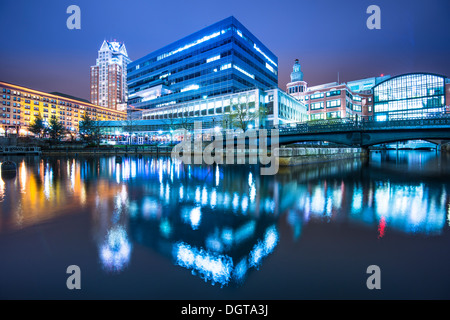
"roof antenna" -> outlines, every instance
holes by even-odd
[[[338,84],[340,84],[339,79],[339,70],[337,75],[338,77],[337,81],[338,79]]]

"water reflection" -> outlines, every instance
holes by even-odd
[[[46,158],[32,157],[12,159],[18,163],[17,177],[0,180],[0,198],[1,204],[0,227],[2,232],[12,231],[68,214],[88,213],[92,216],[93,239],[97,246],[99,263],[106,272],[124,272],[133,261],[133,247],[138,244],[155,250],[178,266],[212,284],[223,286],[233,284],[242,285],[249,273],[259,269],[275,250],[280,241],[280,219],[284,217],[291,229],[291,238],[297,242],[310,223],[350,223],[366,228],[382,242],[392,231],[421,236],[436,236],[443,233],[447,222],[450,226],[450,205],[448,179],[448,159],[438,159],[434,153],[425,154],[409,152],[395,157],[374,153],[369,164],[356,160],[320,165],[283,169],[277,176],[260,176],[257,166],[228,166],[186,165],[168,158],[128,157],[117,163],[115,157],[93,158]],[[414,176],[404,174],[407,169],[418,165],[425,174]],[[436,162],[441,168],[436,176]]]

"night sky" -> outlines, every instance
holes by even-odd
[[[0,52],[0,80],[25,86],[48,92],[58,91],[90,100],[89,79],[90,66],[94,64],[103,39],[125,42],[131,60],[135,60],[151,52],[229,16],[233,15],[278,57],[279,71],[279,87],[285,89],[295,59],[299,58],[304,74],[304,79],[310,86],[335,81],[339,72],[341,82],[386,74],[395,75],[411,72],[430,72],[450,76],[450,0],[423,0],[419,1],[397,0],[316,0],[312,1],[294,0],[170,0],[166,1],[142,0],[69,0],[43,0],[39,1],[21,0],[0,0],[0,32],[2,41]],[[381,30],[370,30],[366,27],[367,7],[373,3],[381,8]],[[81,30],[70,30],[66,28],[67,7],[74,4],[81,8]]]

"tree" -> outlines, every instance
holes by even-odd
[[[245,132],[248,128],[251,122],[258,120],[260,123],[265,120],[267,113],[265,108],[260,108],[259,107],[257,111],[254,106],[249,106],[245,104],[235,104],[230,106],[230,112],[226,113],[223,119],[227,128],[230,126],[236,128],[241,129]]]
[[[50,120],[49,124],[48,131],[49,134],[51,139],[55,140],[59,140],[62,135],[66,133],[66,129],[64,127],[61,122],[60,123],[56,117],[53,118],[53,116]]]
[[[39,138],[40,138],[45,134],[46,128],[46,127],[42,118],[41,114],[39,114],[39,115],[35,117],[33,121],[30,125],[28,129],[28,130]]]
[[[97,121],[92,120],[86,112],[85,112],[82,118],[82,121],[79,122],[79,131],[80,135],[84,141],[90,143],[98,145],[100,141],[101,136],[100,133],[100,128],[97,122]]]

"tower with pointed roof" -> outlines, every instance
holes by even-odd
[[[292,81],[287,84],[287,92],[297,98],[303,94],[303,92],[306,92],[307,88],[307,84],[303,79],[303,73],[301,70],[301,66],[298,59],[296,59],[293,66],[293,70],[290,76],[291,80]]]
[[[127,51],[124,43],[104,40],[98,53],[98,57],[96,60],[96,65],[91,66],[91,72],[90,76],[91,82],[91,103],[117,110],[122,110],[126,109],[128,91],[127,86],[127,66],[131,61],[128,57]]]

